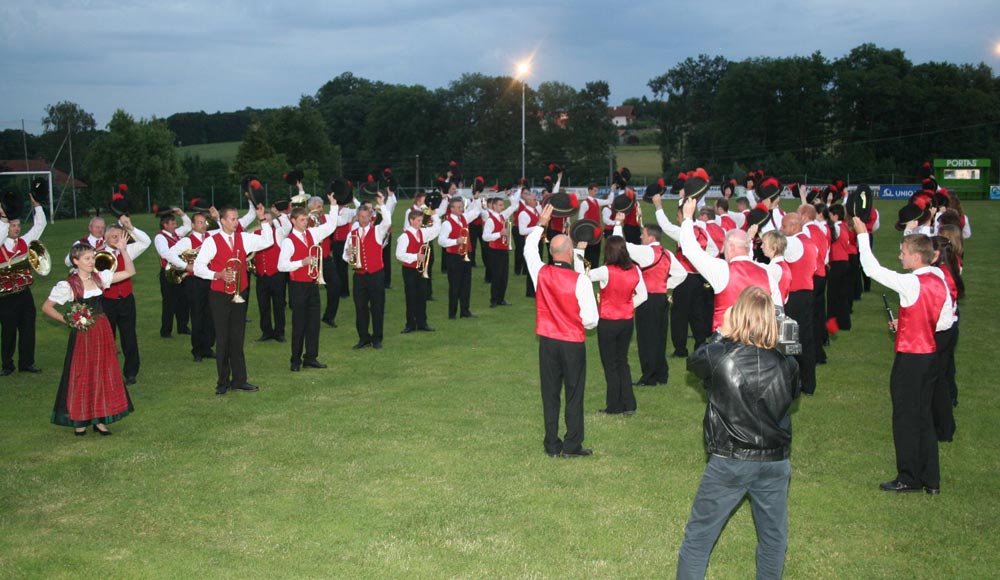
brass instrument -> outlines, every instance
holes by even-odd
[[[224,281],[224,293],[232,295],[232,303],[240,304],[245,302],[240,293],[242,278],[242,271],[243,263],[239,256],[239,251],[237,248],[235,256],[227,260],[225,269],[222,271],[227,274],[232,272],[234,276],[233,282]]]
[[[430,277],[429,273],[430,255],[431,249],[429,243],[425,243],[420,247],[417,262],[417,267],[421,274],[422,278],[429,279]]]
[[[322,268],[323,253],[322,246],[317,244],[310,247],[308,256],[309,262],[307,268],[307,275],[319,285],[325,285]]]
[[[365,268],[361,243],[360,231],[356,229],[351,232],[351,240],[348,246],[347,251],[349,262],[354,270],[364,270]]]
[[[317,227],[323,224],[322,216],[322,211],[314,211],[309,213],[310,225],[309,227]]]
[[[469,253],[469,248],[470,244],[469,239],[469,235],[470,233],[468,227],[464,227],[460,229],[459,235],[459,239],[463,238],[466,240],[463,242],[459,242],[458,247],[458,253],[463,254],[463,262],[470,262]]]
[[[583,263],[584,269],[584,273],[589,279],[589,274],[592,268],[591,262],[584,257],[581,257]],[[596,300],[597,304],[600,304],[600,292],[599,287],[596,296]]]
[[[51,256],[43,244],[37,240],[30,243],[27,254],[15,257],[0,265],[0,296],[18,293],[30,287],[32,280],[29,269],[42,276],[48,275],[51,270]]]
[[[94,265],[95,271],[110,271],[115,272],[118,268],[118,260],[116,255],[112,251],[104,249],[96,252],[94,259],[95,260]]]
[[[501,243],[509,249],[510,247],[510,241],[512,237],[512,220],[508,217],[505,222],[503,229],[501,232],[500,239]]]
[[[251,252],[247,254],[246,263],[246,267],[248,274],[256,275],[257,271],[256,264],[254,260],[256,252]]]
[[[172,284],[181,284],[184,279],[189,275],[186,268],[179,268],[168,261],[164,270],[166,280]],[[180,258],[187,264],[193,264],[199,252],[200,248],[186,250],[180,254]]]
[[[641,204],[637,199],[636,204],[636,215],[639,228],[644,228],[643,221],[643,216],[641,206]]]
[[[422,223],[422,227],[430,227],[433,223],[433,216],[436,211],[426,206],[421,209],[423,213]]]

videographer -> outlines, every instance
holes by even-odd
[[[708,393],[708,403],[704,419],[704,437],[710,457],[695,497],[679,554],[677,579],[704,578],[711,552],[722,529],[741,500],[749,493],[758,540],[757,557],[757,578],[781,578],[787,542],[787,493],[791,469],[790,465],[791,423],[788,411],[800,388],[798,367],[794,359],[778,352],[779,329],[771,295],[761,287],[749,286],[742,291],[734,305],[726,310],[720,329],[688,359],[687,368],[703,381]]]

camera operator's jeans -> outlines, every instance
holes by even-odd
[[[684,540],[680,548],[677,572],[677,579],[704,579],[709,557],[722,529],[743,497],[749,493],[752,511],[758,539],[758,546],[756,551],[757,579],[781,578],[787,544],[787,493],[791,470],[789,460],[762,462],[739,460],[711,455],[692,505],[691,515],[686,527]]]

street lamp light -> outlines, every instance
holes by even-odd
[[[524,179],[526,175],[525,168],[526,136],[526,125],[525,121],[526,115],[525,108],[526,102],[525,98],[526,84],[526,78],[530,72],[530,61],[523,61],[517,65],[516,74],[522,83],[522,138],[521,142],[522,146],[522,171],[521,178]]]

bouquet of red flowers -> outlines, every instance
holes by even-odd
[[[66,314],[67,323],[72,329],[80,331],[86,331],[95,321],[93,313],[87,305],[79,303],[74,303]]]

